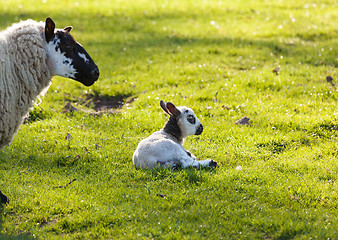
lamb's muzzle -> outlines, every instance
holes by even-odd
[[[200,127],[199,125],[196,131],[196,134],[194,135],[200,135],[203,131],[203,126],[201,123]]]

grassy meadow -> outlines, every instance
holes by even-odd
[[[155,0],[151,1],[69,0],[0,0],[0,30],[6,29],[11,23],[30,18],[41,22],[51,16],[58,28],[73,25],[72,34],[85,48],[100,68],[100,79],[89,88],[69,79],[55,76],[47,93],[20,129],[11,145],[0,152],[0,190],[9,197],[10,203],[0,206],[0,239],[338,239],[338,203],[337,182],[338,160],[338,24],[338,2],[333,0],[310,1],[304,0],[253,1]],[[159,106],[160,99],[191,107],[205,127],[202,135],[189,137],[183,145],[200,159],[212,158],[220,164],[216,169],[136,170],[132,162],[132,155],[139,141],[162,127],[167,118]],[[250,125],[236,125],[235,122],[245,116],[250,118]],[[83,111],[71,112],[64,107],[68,103]],[[326,80],[327,75],[333,77],[332,82]]]

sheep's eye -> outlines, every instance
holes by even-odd
[[[69,50],[73,50],[75,45],[74,41],[71,40],[67,38],[65,38],[62,45],[63,45],[65,49],[71,51]]]
[[[192,124],[195,124],[196,122],[196,120],[194,116],[192,115],[188,115],[187,118],[188,122]]]
[[[74,46],[73,44],[69,43],[67,43],[67,45],[66,43],[64,47],[68,50],[73,50]]]

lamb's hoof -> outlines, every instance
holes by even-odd
[[[218,166],[217,162],[211,159],[209,163],[209,167],[210,167],[214,168]]]
[[[8,198],[3,194],[2,193],[0,190],[0,197],[1,203],[5,204],[8,203]]]
[[[171,167],[172,170],[177,170],[182,168],[183,167],[179,164],[175,164],[171,165]]]

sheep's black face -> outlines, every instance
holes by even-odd
[[[70,78],[80,82],[86,86],[91,86],[98,79],[99,75],[99,69],[84,48],[74,39],[70,33],[72,27],[67,27],[63,29],[55,30],[55,26],[53,21],[49,18],[46,20],[45,35],[47,43],[47,53],[50,60],[54,68],[54,74],[57,75]]]
[[[91,85],[98,79],[99,75],[99,70],[89,55],[81,45],[73,39],[69,32],[62,30],[64,31],[57,31],[56,35],[60,41],[59,46],[61,53],[64,53],[64,56],[68,59],[64,60],[64,64],[71,64],[75,70],[75,74],[69,77],[82,83],[87,86]]]

